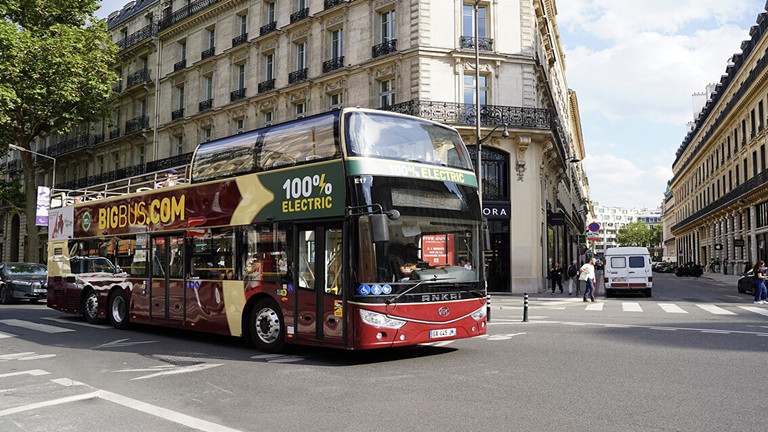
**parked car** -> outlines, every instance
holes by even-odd
[[[737,288],[739,293],[743,293],[747,294],[754,295],[755,291],[755,282],[753,270],[749,270],[749,271],[743,274],[738,280]]]
[[[703,274],[703,270],[701,266],[697,264],[692,263],[688,263],[678,267],[675,271],[675,275],[679,277],[687,276],[698,277]]]
[[[25,299],[33,302],[46,299],[47,293],[47,269],[45,265],[34,263],[6,263],[0,265],[0,304],[7,304],[19,299]]]

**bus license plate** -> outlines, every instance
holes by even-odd
[[[622,277],[615,277],[617,278],[612,278],[612,281],[615,282],[626,282],[627,280],[626,278]]]
[[[448,329],[444,329],[434,330],[430,331],[430,338],[438,338],[454,336],[456,335],[456,330],[455,328],[452,328]]]

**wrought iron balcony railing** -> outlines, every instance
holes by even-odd
[[[149,125],[149,116],[139,116],[125,122],[125,134],[127,135],[144,129],[148,129]]]
[[[273,21],[269,23],[260,27],[260,36],[262,36],[276,30],[277,28],[277,21]]]
[[[180,108],[172,112],[171,117],[172,121],[184,117],[184,108]]]
[[[117,42],[116,44],[121,51],[128,48],[157,33],[157,24],[150,23],[146,26],[140,30],[132,34]]]
[[[344,56],[340,56],[330,60],[324,61],[322,69],[323,73],[325,73],[344,67]]]
[[[301,81],[306,80],[308,75],[308,68],[303,68],[290,73],[289,76],[289,83],[293,83]]]
[[[215,47],[212,47],[201,52],[201,60],[204,59],[208,58],[215,55]]]
[[[246,92],[246,88],[242,88],[242,89],[235,90],[231,92],[230,97],[231,102],[234,102],[241,99],[245,98]]]
[[[86,148],[92,144],[96,144],[104,140],[102,135],[81,134],[75,137],[68,139],[45,149],[42,153],[52,157],[58,156]]]
[[[248,34],[244,33],[232,39],[232,45],[233,47],[241,44],[246,42],[248,38]]]
[[[483,51],[493,51],[493,39],[489,38],[478,38],[478,50]],[[474,49],[475,45],[475,37],[461,36],[459,42],[461,48],[465,48]]]
[[[109,140],[119,138],[121,134],[120,132],[120,128],[118,127],[109,131]]]
[[[275,78],[258,83],[258,93],[261,93],[269,91],[274,89],[275,87]]]
[[[342,3],[346,2],[346,0],[324,0],[324,10],[329,9]]]
[[[291,14],[290,19],[290,23],[294,23],[309,17],[309,8],[305,8],[303,9],[298,11]]]
[[[372,57],[375,58],[392,53],[397,51],[396,43],[398,39],[392,39],[377,45],[372,46]]]
[[[121,81],[117,83],[112,88],[115,93],[122,93],[123,88],[122,81]]]
[[[184,59],[174,64],[174,72],[182,69],[186,68],[187,63],[186,59]]]
[[[21,160],[19,159],[15,159],[10,161],[6,163],[6,169],[8,172],[12,172],[21,170]]]
[[[159,21],[159,29],[162,30],[191,16],[219,2],[221,0],[198,0],[190,3],[180,9],[165,17]]]
[[[127,84],[126,89],[142,83],[147,82],[151,82],[151,70],[146,68],[135,72],[127,76]]]
[[[209,99],[199,103],[199,111],[201,112],[209,109],[212,108],[213,100],[214,99]]]

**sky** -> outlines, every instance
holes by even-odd
[[[748,31],[765,7],[764,0],[557,0],[557,21],[565,56],[567,86],[575,91],[578,97],[586,155],[582,163],[590,182],[590,199],[605,206],[640,207],[654,208],[659,206],[671,176],[675,153],[685,136],[687,122],[693,120],[692,93],[704,91],[707,84],[718,82],[731,56],[740,51],[741,40],[749,39]],[[96,15],[102,18],[123,7],[128,0],[105,0]]]

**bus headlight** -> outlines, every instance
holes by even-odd
[[[398,329],[404,325],[406,321],[391,318],[383,314],[367,310],[361,309],[360,314],[363,322],[371,326],[387,328]]]
[[[486,315],[486,306],[483,306],[471,314],[471,317],[477,321],[479,321],[485,317]]]

